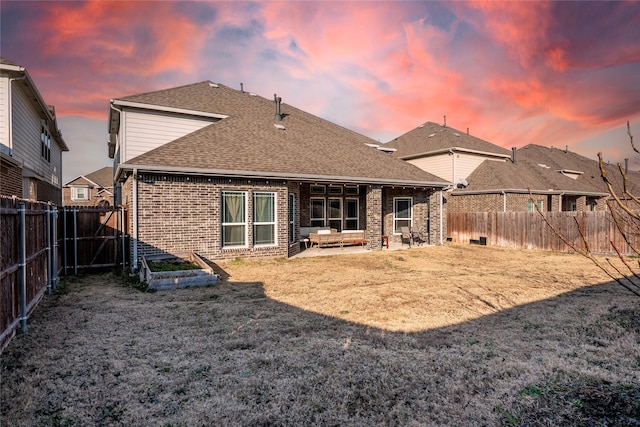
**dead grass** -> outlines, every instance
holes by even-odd
[[[16,337],[2,355],[0,403],[2,425],[375,425],[557,425],[573,418],[575,425],[638,425],[639,414],[640,329],[638,299],[615,284],[609,284],[596,268],[578,256],[471,246],[448,245],[399,251],[288,260],[234,261],[219,265],[226,280],[213,287],[146,293],[112,275],[68,278],[58,294],[45,298],[31,320],[28,333]]]

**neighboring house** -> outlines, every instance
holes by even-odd
[[[428,122],[382,146],[394,155],[457,184],[446,194],[447,212],[534,211],[536,206],[545,211],[568,211],[607,210],[608,191],[601,178],[598,162],[567,150],[549,148],[531,144],[519,149],[508,150],[444,125]],[[606,165],[610,179],[616,183],[616,189],[621,190],[620,173],[615,165]],[[628,172],[630,189],[640,189],[640,173]]]
[[[0,194],[40,201],[48,201],[58,204],[62,203],[62,152],[68,151],[57,124],[54,107],[46,104],[25,68],[4,58],[0,58]]]
[[[115,164],[116,202],[129,206],[132,264],[135,269],[140,256],[194,251],[210,259],[263,256],[289,257],[301,251],[300,241],[315,227],[330,227],[339,230],[364,230],[369,249],[380,249],[383,234],[400,241],[400,227],[410,226],[432,244],[442,243],[446,228],[442,192],[450,183],[371,146],[376,145],[371,139],[283,103],[277,96],[270,100],[254,94],[206,81],[185,86],[111,100],[109,153]]]
[[[511,161],[500,163],[492,162],[482,163],[467,179],[467,186],[463,188],[456,188],[448,198],[448,209],[452,212],[504,211],[526,211],[533,212],[537,206],[541,211],[573,211],[606,210],[606,201],[608,194],[601,179],[597,162],[568,151],[534,145],[528,145],[514,152],[514,157]]]
[[[86,175],[82,175],[64,184],[63,189],[63,205],[68,206],[86,206],[109,207],[114,206],[113,167],[105,167]]]
[[[476,137],[447,126],[431,122],[426,123],[382,145],[386,150],[392,150],[393,155],[457,185],[463,185],[467,177],[483,162],[488,161],[503,163],[511,158],[511,151]]]

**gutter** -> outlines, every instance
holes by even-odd
[[[486,194],[495,194],[497,193],[502,194],[506,193],[525,194],[529,194],[529,189],[503,189],[501,190],[495,189],[493,190],[468,190],[454,191],[452,195],[463,195]],[[531,193],[553,195],[568,195],[589,196],[602,197],[609,196],[609,193],[590,192],[553,190],[540,190],[532,189]]]
[[[286,173],[216,169],[194,168],[187,167],[178,169],[174,167],[164,166],[136,165],[128,165],[127,163],[118,165],[115,176],[115,181],[119,180],[121,176],[125,171],[132,170],[137,173],[159,173],[185,175],[214,176],[221,176],[227,178],[250,178],[286,180],[292,180],[313,183],[323,181],[338,181],[350,184],[365,184],[387,185],[445,188],[453,184],[449,182],[416,181],[404,180],[393,180],[374,178],[343,176],[313,175],[293,174]]]
[[[223,119],[229,117],[229,115],[204,111],[193,110],[174,107],[151,104],[141,103],[123,100],[114,99],[110,101],[112,105],[117,105],[125,107],[129,107],[142,109],[177,113],[201,117]]]

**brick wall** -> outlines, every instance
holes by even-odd
[[[506,200],[502,194],[496,193],[491,194],[466,194],[462,195],[450,194],[448,198],[448,206],[449,212],[499,212],[504,211],[506,206],[506,211],[528,211],[531,196],[527,193],[506,193]],[[595,210],[607,210],[606,202],[606,198],[594,198],[583,196],[565,196],[561,202],[561,195],[554,194],[550,195],[544,194],[533,194],[533,199],[536,203],[540,202],[542,211],[560,211],[560,203],[563,203],[566,211],[573,200],[576,204],[577,211],[587,211],[591,210],[591,204],[594,204]]]
[[[138,241],[138,257],[149,255],[166,253],[173,254],[186,251],[194,251],[209,259],[231,259],[237,257],[286,257],[295,252],[295,247],[289,248],[288,227],[288,191],[295,187],[280,181],[235,180],[200,177],[143,174],[139,176],[137,193],[138,205],[137,217]],[[222,248],[221,233],[221,196],[224,191],[247,191],[247,248]],[[254,247],[252,220],[254,191],[276,192],[276,246]],[[134,212],[131,177],[123,187],[123,199],[131,208],[130,212]],[[133,221],[130,221],[133,242]]]
[[[503,196],[500,194],[471,194],[457,195],[451,192],[447,198],[447,208],[449,212],[476,212],[499,211],[503,211]]]
[[[429,195],[429,224],[428,237],[429,235],[428,244],[439,244],[443,243],[446,237],[448,203],[447,203],[442,190],[434,190]],[[441,212],[440,208],[442,202],[442,235],[440,232],[440,217]]]
[[[366,230],[367,248],[371,250],[377,250],[381,249],[381,237],[384,232],[383,215],[383,191],[381,187],[382,186],[372,185],[366,187]]]
[[[11,196],[15,196],[19,198],[23,197],[22,188],[22,171],[20,167],[2,159],[0,159],[0,195]]]
[[[394,235],[393,230],[394,208],[394,198],[399,197],[411,197],[413,201],[413,231],[418,231],[421,235],[431,237],[439,226],[439,217],[435,223],[431,222],[436,218],[429,218],[434,208],[432,205],[437,205],[437,201],[432,190],[422,189],[412,189],[394,188],[384,187],[383,192],[383,234],[390,236],[390,241],[399,243],[401,239],[399,234]],[[429,244],[435,244],[438,242],[429,239]]]
[[[60,205],[62,204],[62,189],[46,182],[36,180],[36,192],[38,201],[49,202],[49,201],[55,204]]]

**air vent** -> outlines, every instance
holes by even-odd
[[[432,134],[428,135],[428,138],[434,137],[436,134],[434,133],[430,133]]]
[[[211,88],[218,88],[219,86],[218,84],[210,82],[209,84]]]
[[[279,130],[284,130],[286,129],[284,125],[278,124],[274,124],[274,127]]]

